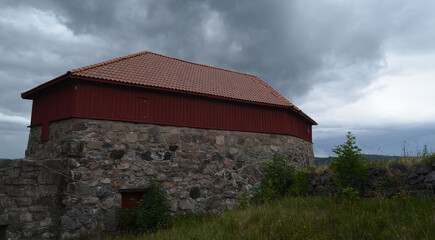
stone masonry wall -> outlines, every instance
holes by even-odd
[[[40,143],[40,127],[33,127],[30,132],[28,148],[26,152],[27,157],[38,159],[63,159],[65,163],[65,171],[71,179],[66,179],[60,219],[60,230],[63,237],[72,237],[91,232],[114,232],[118,230],[121,211],[121,190],[147,189],[153,178],[162,183],[165,191],[171,203],[171,208],[174,213],[186,213],[219,212],[232,208],[238,196],[243,192],[250,194],[251,187],[260,181],[262,175],[261,170],[262,163],[276,155],[283,156],[299,167],[313,163],[313,155],[312,144],[298,138],[286,135],[202,129],[98,120],[71,119],[50,123],[50,141]]]
[[[45,167],[60,171],[63,164],[59,161],[48,160],[40,163],[36,163],[25,159],[18,159],[12,160],[0,159],[0,225],[6,233],[0,233],[8,239],[46,239],[55,237],[57,232],[60,207],[59,187],[61,184],[61,176],[50,171]]]
[[[429,165],[419,164],[413,166],[409,166],[402,164],[396,163],[391,165],[383,167],[369,167],[369,174],[363,185],[362,194],[366,197],[386,197],[388,198],[412,196],[427,197],[435,197],[435,162],[430,167]],[[309,177],[309,195],[322,196],[336,195],[340,193],[339,188],[335,185],[333,180],[334,174],[328,169],[324,170],[324,171],[316,173],[311,173]]]

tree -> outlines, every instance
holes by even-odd
[[[361,154],[361,150],[357,145],[356,147],[355,136],[349,131],[346,136],[347,140],[346,142],[333,148],[332,150],[338,157],[330,157],[333,161],[331,162],[330,167],[335,173],[334,177],[334,181],[336,185],[342,188],[353,187],[351,188],[361,189],[363,185],[364,181],[368,175],[368,166],[365,154]]]

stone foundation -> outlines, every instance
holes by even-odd
[[[58,220],[61,213],[61,206],[60,201],[62,196],[61,192],[62,180],[61,176],[53,171],[62,171],[62,161],[48,160],[40,163],[22,159],[9,160],[0,158],[0,226],[4,232],[0,234],[1,239],[33,239],[51,239],[58,236]]]
[[[286,135],[217,130],[213,130],[98,120],[78,119],[70,119],[50,123],[50,141],[40,143],[40,127],[33,127],[30,132],[28,148],[26,152],[27,157],[40,160],[47,159],[62,159],[64,163],[65,183],[63,187],[62,206],[59,225],[62,237],[73,237],[92,232],[118,232],[121,209],[121,190],[143,190],[148,188],[152,179],[161,182],[169,199],[173,213],[187,213],[219,212],[232,208],[238,196],[243,192],[250,194],[252,186],[259,182],[262,176],[261,167],[263,162],[269,160],[275,155],[283,156],[298,167],[313,164],[313,155],[312,144],[301,139]]]

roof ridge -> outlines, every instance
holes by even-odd
[[[250,76],[257,77],[257,76],[250,74],[245,73],[232,70],[212,66],[198,63],[190,61],[177,58],[164,55],[148,51],[148,53],[156,55],[167,58],[171,59],[176,60],[187,63],[204,67],[206,67],[214,69],[221,70],[225,71],[239,74],[244,75]]]
[[[271,92],[274,96],[281,100],[282,100],[288,104],[292,107],[296,106],[287,99],[279,93],[273,88],[265,82],[256,76],[252,76],[249,78],[261,86],[265,88]]]
[[[152,53],[148,51],[143,51],[141,52],[132,54],[121,57],[120,57],[106,61],[91,65],[79,68],[74,69],[67,72],[68,73],[76,73],[94,68],[110,64],[116,62],[131,58],[148,53]]]

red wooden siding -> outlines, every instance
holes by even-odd
[[[58,87],[55,91],[50,91],[43,94],[33,100],[31,126],[42,125],[41,136],[41,141],[45,141],[48,140],[49,134],[49,125],[50,121],[69,118],[73,116],[74,92],[72,83]]]
[[[35,98],[32,116],[32,126],[47,120],[51,121],[71,117],[138,122],[168,125],[215,129],[284,134],[296,136],[311,142],[311,123],[287,108],[262,106],[254,104],[235,102],[179,93],[152,90],[143,88],[121,87],[113,85],[96,84],[81,82],[77,82],[71,85],[53,91],[40,97]]]

